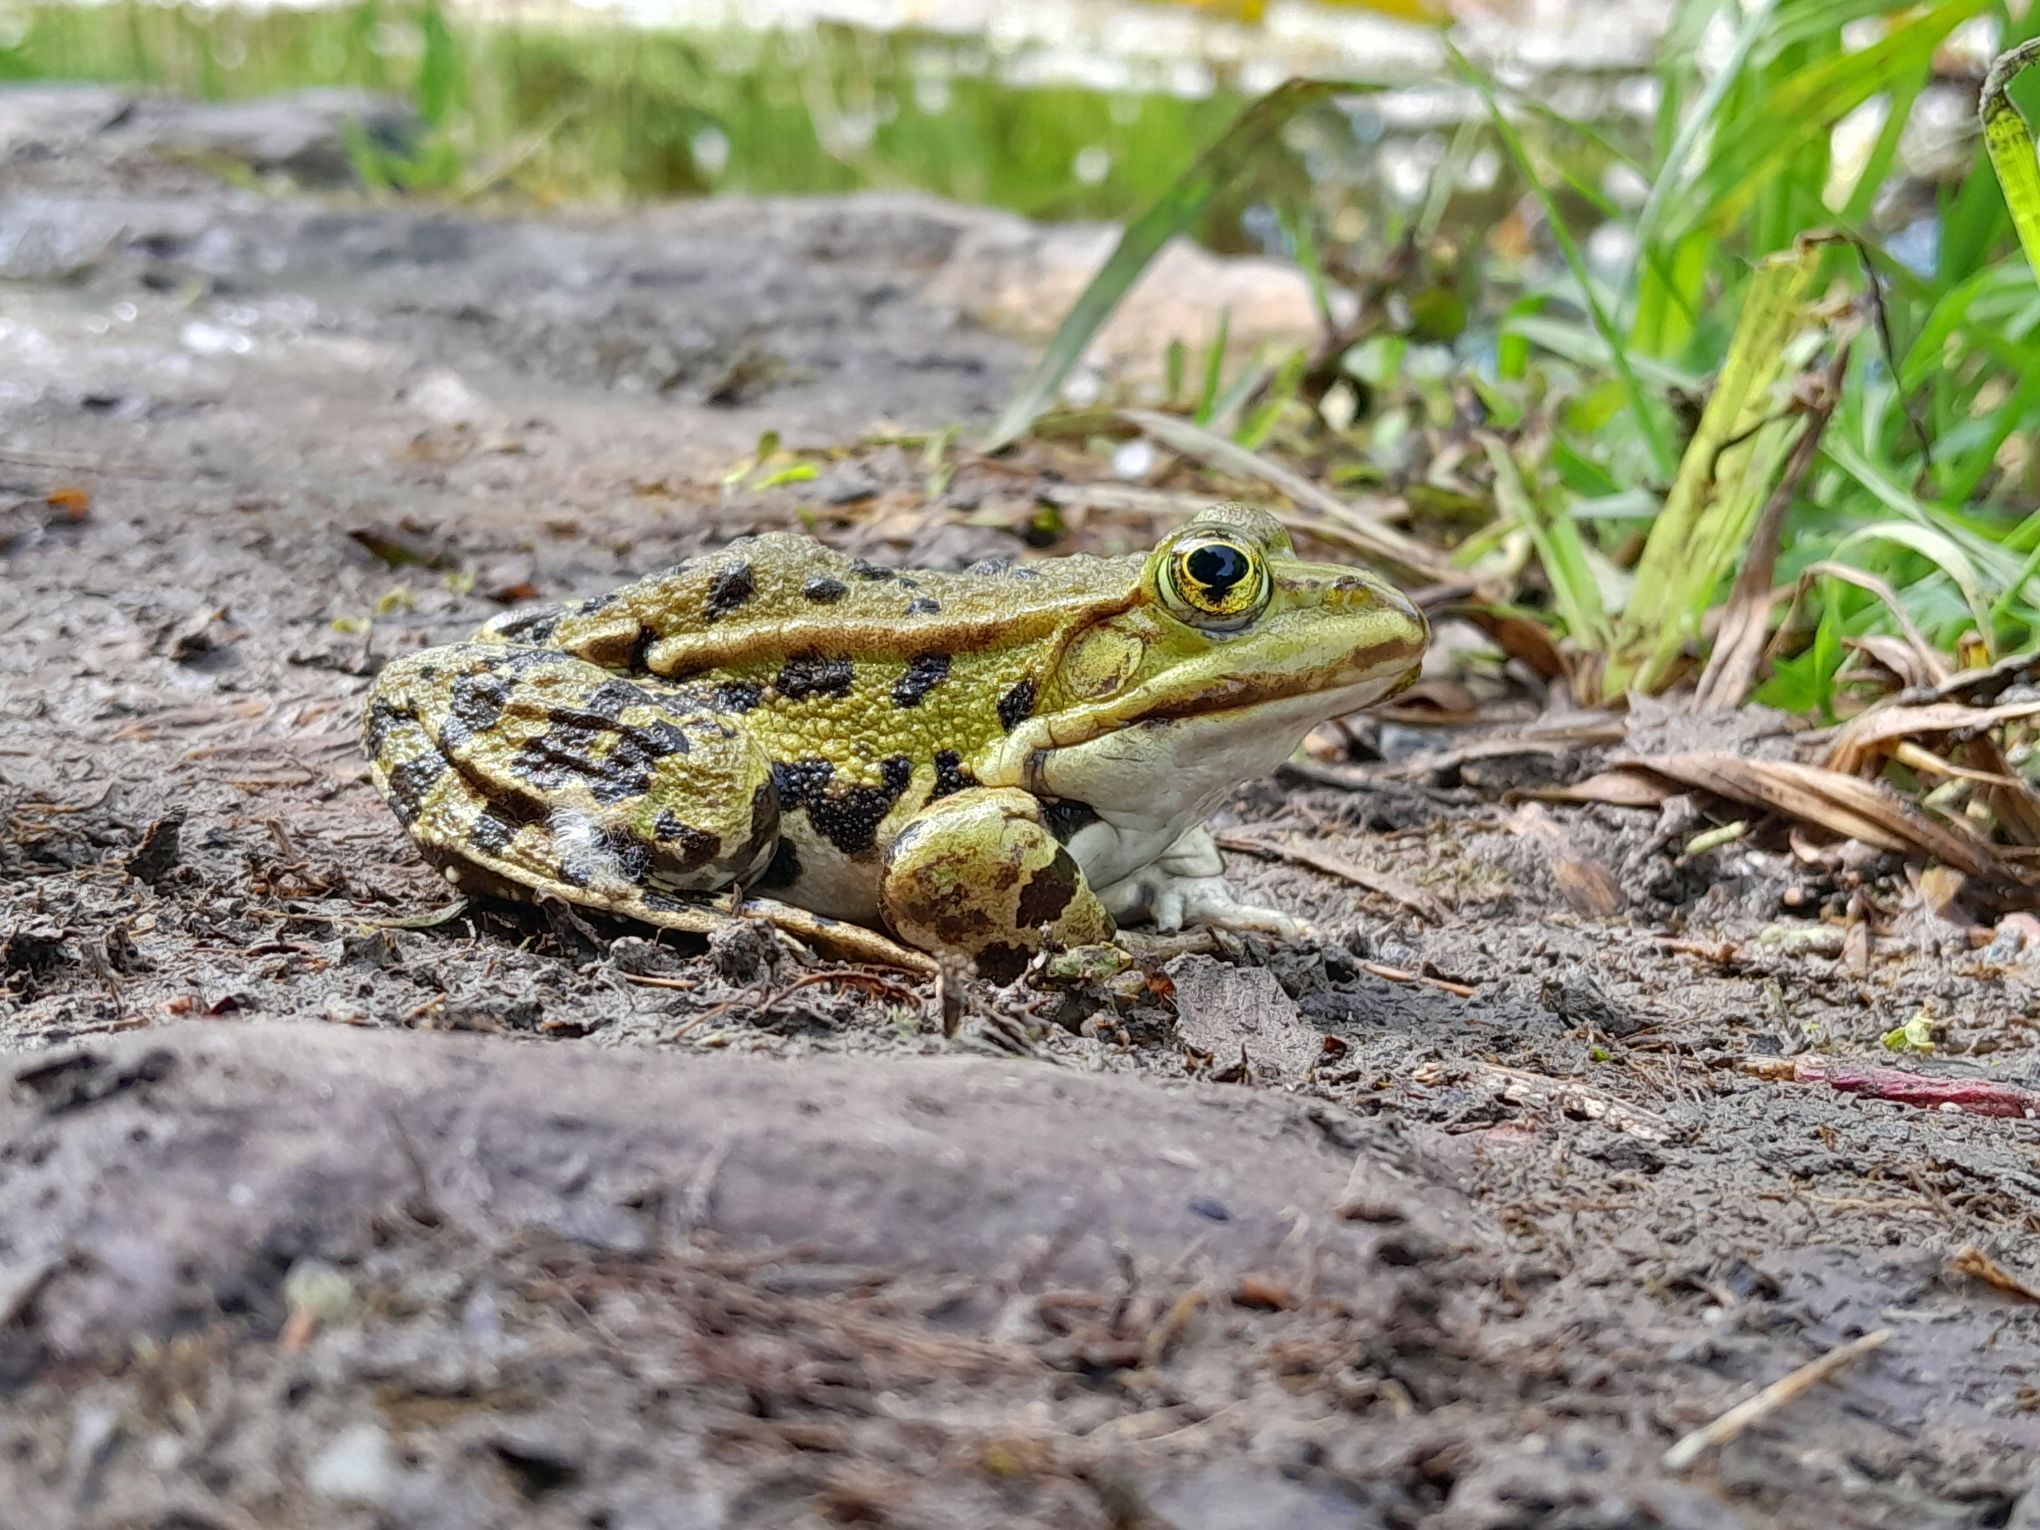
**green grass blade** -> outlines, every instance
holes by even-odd
[[[995,452],[1017,440],[1052,399],[1090,341],[1159,251],[1173,238],[1191,228],[1223,187],[1270,149],[1290,120],[1304,109],[1348,88],[1335,81],[1291,80],[1251,104],[1150,209],[1126,228],[1115,250],[1064,319],[1037,366],[1025,377],[986,437],[982,450]]]
[[[1615,354],[1602,336],[1586,325],[1522,310],[1523,304],[1503,316],[1503,337],[1523,340],[1570,362],[1599,370],[1613,370]],[[1706,375],[1646,356],[1632,355],[1629,360],[1637,375],[1657,388],[1697,394],[1706,386]]]
[[[1867,542],[1884,542],[1903,547],[1928,560],[1956,585],[1987,647],[1995,657],[1995,635],[1990,602],[1986,598],[1983,578],[1974,561],[1952,536],[1934,528],[1903,521],[1884,521],[1857,528],[1835,545],[1834,556],[1840,561],[1849,550]]]
[[[1219,315],[1216,332],[1206,351],[1201,390],[1191,415],[1198,425],[1210,425],[1222,389],[1230,326],[1230,309],[1222,309]]]
[[[1610,355],[1625,392],[1627,403],[1658,472],[1669,477],[1675,462],[1660,409],[1640,383],[1620,334],[1597,296],[1589,271],[1554,196],[1536,171],[1517,131],[1498,105],[1490,78],[1448,42],[1447,47],[1453,63],[1481,95],[1487,114],[1516,168],[1541,203],[1562,256],[1580,290],[1581,298]]]
[[[2009,95],[2010,81],[2040,57],[2040,38],[2027,42],[1999,56],[1988,71],[1980,100],[1979,110],[1987,150],[2029,265],[2040,277],[2040,162],[2036,162],[2035,145],[2030,130]]]
[[[1637,565],[1635,586],[1618,627],[1604,678],[1607,697],[1655,686],[1682,645],[1697,635],[1706,606],[1737,561],[1797,425],[1766,425],[1781,409],[1775,393],[1790,342],[1802,324],[1804,300],[1823,247],[1804,240],[1794,251],[1762,261],[1749,285],[1727,359]]]
[[[1660,239],[1659,230],[1685,178],[1685,170],[1696,149],[1739,82],[1750,57],[1776,11],[1775,2],[1754,8],[1740,26],[1722,68],[1709,82],[1701,99],[1682,123],[1655,176],[1637,220],[1637,260],[1641,261],[1642,251]],[[1634,281],[1636,265],[1633,261],[1629,280]]]
[[[1923,502],[1854,443],[1832,434],[1822,442],[1821,454],[1899,517],[1944,538],[1959,549],[1967,565],[1987,574],[1992,586],[2013,588],[2024,601],[2040,600],[2040,590],[2018,584],[2021,557],[1967,523],[1962,515],[1947,508]]]
[[[1935,49],[1956,26],[1987,8],[1989,0],[1947,0],[1894,25],[1870,45],[1853,52],[1826,52],[1781,81],[1769,82],[1744,111],[1720,126],[1716,153],[1676,195],[1676,207],[1666,215],[1663,237],[1675,237],[1704,226],[1725,232],[1789,180],[1791,171],[1824,156],[1833,125],[1878,94],[1915,88],[1931,69]]]
[[[1493,468],[1496,499],[1505,521],[1519,525],[1531,541],[1551,592],[1553,606],[1575,648],[1600,653],[1608,648],[1610,631],[1606,608],[1578,525],[1568,515],[1554,514],[1524,481],[1519,465],[1505,442],[1484,433],[1481,442]]]

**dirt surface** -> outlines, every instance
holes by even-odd
[[[1321,741],[1320,764],[1243,790],[1223,817],[1239,881],[1320,923],[1323,945],[1180,954],[1128,989],[977,990],[953,1040],[912,986],[799,961],[745,930],[708,948],[479,908],[406,929],[448,903],[367,786],[354,731],[366,680],[389,655],[463,633],[516,598],[590,595],[742,530],[798,524],[868,556],[949,564],[1019,547],[1039,485],[1021,466],[971,463],[933,481],[916,448],[859,444],[873,432],[984,418],[1032,352],[996,328],[1032,268],[1057,292],[1069,265],[1053,236],[922,202],[711,204],[614,219],[383,206],[230,186],[166,155],[178,136],[87,92],[0,121],[0,1051],[0,1526],[641,1526],[1596,1527],[2040,1525],[2040,1314],[2034,1121],[1909,1106],[1787,1077],[1796,1063],[1896,1065],[1932,1085],[2038,1085],[2027,941],[1936,916],[1905,867],[1759,831],[1688,858],[1699,817],[1527,805],[1510,794],[1592,768],[1595,751],[1499,760],[1455,755],[1463,739],[1389,720]],[[1756,1387],[1877,1330],[1883,1345],[1678,1472],[1663,1452]],[[763,433],[846,447],[809,482],[757,493],[721,481]],[[1154,528],[1122,516],[1078,525],[1075,541],[1136,545]],[[1679,747],[1690,720],[1642,717],[1628,747]],[[1931,1059],[1885,1049],[1910,1020],[1934,1035]],[[1197,282],[1154,299],[1206,324]],[[1736,724],[1758,750],[1778,719]]]

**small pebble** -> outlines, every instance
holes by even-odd
[[[361,1423],[339,1432],[312,1463],[306,1483],[313,1496],[334,1502],[379,1507],[388,1504],[395,1494],[398,1473],[386,1432],[376,1423]]]
[[[1193,1212],[1215,1222],[1230,1222],[1230,1213],[1223,1203],[1213,1197],[1201,1195],[1190,1199],[1188,1206]]]

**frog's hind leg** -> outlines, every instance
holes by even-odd
[[[906,821],[886,851],[879,903],[888,925],[899,938],[926,951],[954,951],[971,957],[982,975],[996,982],[1010,982],[1037,951],[1112,940],[1115,926],[1076,862],[1051,834],[1037,798],[1013,788],[970,788],[937,800]]]
[[[482,891],[540,893],[645,919],[648,897],[719,889],[757,874],[777,844],[778,805],[768,760],[709,694],[690,687],[639,683],[551,649],[470,642],[429,650],[387,665],[374,686],[363,728],[374,784],[419,846],[456,884]]]

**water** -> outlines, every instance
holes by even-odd
[[[371,178],[398,188],[472,195],[507,189],[539,200],[610,201],[730,192],[807,194],[908,187],[1048,218],[1125,218],[1151,204],[1251,98],[1297,72],[1405,86],[1435,76],[1443,50],[1437,33],[1352,7],[1276,3],[1252,22],[1254,0],[1234,0],[1234,8],[1086,0],[624,0],[606,7],[476,0],[444,7],[379,3],[237,7],[139,2],[6,9],[0,0],[0,77],[123,81],[216,100],[313,86],[354,85],[409,97],[425,116],[428,131],[408,155],[363,164]],[[1200,235],[1221,248],[1266,244],[1236,205],[1217,208]],[[1320,127],[1300,132],[1296,167],[1273,167],[1272,182],[1296,181],[1304,156],[1373,148]],[[1435,129],[1439,91],[1398,95],[1412,132]],[[1562,26],[1541,24],[1516,42],[1583,51]],[[1598,26],[1583,33],[1607,54],[1625,28]],[[1377,105],[1356,131],[1379,136],[1384,119]]]

